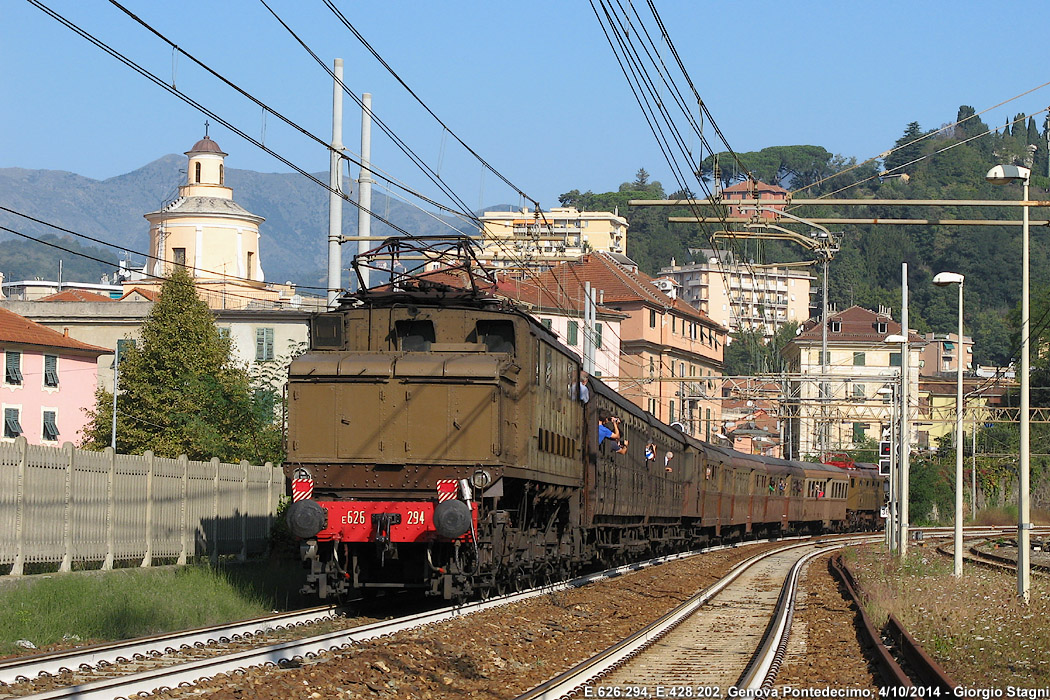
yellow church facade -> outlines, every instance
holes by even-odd
[[[149,222],[149,256],[141,279],[126,281],[125,290],[136,288],[158,291],[164,279],[178,269],[186,269],[193,277],[199,294],[211,308],[221,309],[298,307],[304,302],[292,285],[266,284],[260,253],[260,225],[265,219],[248,211],[234,201],[232,189],[225,184],[225,153],[207,134],[188,151],[187,183],[180,186],[177,198],[159,210],[144,215]]]

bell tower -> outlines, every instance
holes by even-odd
[[[229,289],[230,285],[260,289],[265,281],[259,253],[261,217],[251,213],[233,201],[232,190],[225,182],[225,152],[206,133],[204,138],[196,142],[185,154],[188,159],[186,183],[179,186],[179,196],[160,210],[144,215],[150,223],[150,256],[144,272],[157,278],[164,278],[176,269],[185,268],[197,282],[200,293],[211,303],[209,292],[222,290],[222,306],[237,306],[236,302],[227,303],[227,298],[237,298]]]

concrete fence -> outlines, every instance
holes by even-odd
[[[235,555],[240,558],[266,551],[274,512],[285,490],[282,469],[270,465],[235,464],[191,461],[184,456],[175,459],[155,457],[150,451],[140,456],[81,450],[66,442],[61,448],[31,445],[22,436],[10,443],[0,443],[0,566],[11,565],[10,575],[22,575],[27,563],[58,563],[60,571],[70,571],[74,562],[97,562],[102,569],[111,569],[116,562],[140,562],[140,566],[151,566],[155,558],[185,564],[190,556]]]

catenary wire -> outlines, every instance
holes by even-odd
[[[325,4],[329,9],[340,21],[362,44],[376,59],[405,89],[443,128],[450,135],[468,152],[478,160],[481,165],[512,189],[521,197],[529,201],[536,207],[540,207],[539,202],[530,197],[505,176],[497,170],[468,145],[443,121],[437,115],[397,73],[335,5],[331,0],[324,0]]]
[[[30,3],[83,38],[134,70],[152,82],[185,102],[202,113],[212,118],[241,137],[324,189],[336,195],[407,238],[414,239],[414,235],[379,215],[363,207],[346,194],[332,189],[329,185],[237,127],[216,113],[169,84],[151,72],[107,44],[45,5],[39,0],[26,0]]]
[[[370,108],[368,111],[369,116],[391,140],[423,173],[428,179],[451,199],[462,207],[463,212],[470,212],[470,208],[444,181],[436,171],[432,168],[420,157],[377,115]],[[289,34],[332,79],[338,81],[345,94],[349,95],[362,110],[366,109],[363,101],[353,91],[349,90],[343,81],[338,79],[334,72],[292,28],[267,4],[266,0],[258,0]],[[476,215],[469,214],[470,219],[480,228],[481,224]]]
[[[303,135],[330,151],[334,150],[331,145],[305,128],[260,100],[179,46],[165,35],[115,0],[109,0],[109,2],[162,41],[170,46],[173,52],[179,53],[266,112],[271,114]],[[470,220],[470,217],[455,209],[445,206],[414,190],[396,179],[389,176],[381,169],[370,163],[366,168],[373,174],[404,192],[448,213]],[[343,151],[337,151],[340,156],[360,167],[365,167],[362,162],[348,155]]]

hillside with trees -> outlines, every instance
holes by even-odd
[[[787,188],[797,198],[875,199],[1020,200],[1021,185],[995,185],[984,181],[987,170],[1000,162],[1032,167],[1031,199],[1042,199],[1050,188],[1047,172],[1047,120],[1038,128],[1034,118],[1020,115],[992,134],[969,105],[958,110],[955,127],[924,129],[916,121],[906,125],[893,150],[881,161],[861,163],[814,145],[773,146],[756,152],[711,155],[702,162],[701,175],[726,187],[746,179],[749,171],[755,179]],[[855,304],[871,308],[886,304],[900,318],[901,262],[909,263],[910,325],[921,332],[953,332],[956,324],[956,291],[932,286],[932,276],[943,270],[966,275],[965,317],[967,332],[975,337],[975,361],[985,365],[1006,365],[1018,340],[1012,322],[1020,297],[1021,226],[841,226],[841,249],[829,266],[829,302],[841,309]],[[630,199],[677,199],[692,193],[666,193],[661,183],[651,181],[644,168],[615,192],[598,193],[573,190],[560,196],[561,203],[586,210],[618,210],[629,219],[628,252],[644,272],[654,274],[674,258],[680,264],[692,260],[689,250],[711,246],[711,234],[719,227],[667,223],[668,217],[691,215],[689,209],[629,207]],[[791,208],[791,213],[802,217],[1021,220],[1020,207],[921,207],[864,205],[847,207],[817,206]],[[736,241],[736,258],[763,263],[803,260],[807,256],[799,247],[778,241]],[[1035,226],[1031,237],[1033,290],[1050,290],[1050,244]],[[1050,219],[1050,208],[1031,208],[1032,221]],[[1033,329],[1039,317],[1033,313]]]

